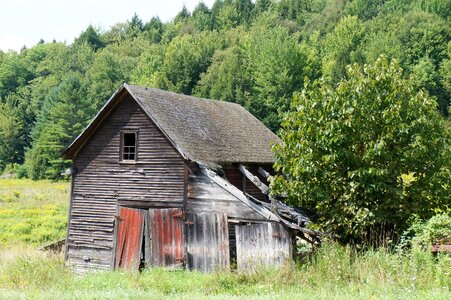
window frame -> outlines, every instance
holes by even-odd
[[[139,139],[139,130],[137,129],[124,129],[120,131],[120,141],[119,158],[119,162],[122,163],[136,163],[138,160]],[[135,136],[135,153],[134,159],[124,159],[124,145],[125,137],[124,139],[125,134],[134,134]]]

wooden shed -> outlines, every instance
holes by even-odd
[[[236,104],[193,97],[160,90],[124,84],[109,100],[87,127],[66,150],[64,158],[73,160],[70,207],[65,250],[66,263],[81,272],[91,269],[113,269],[118,268],[137,269],[144,266],[177,267],[207,271],[229,268],[234,261],[239,269],[246,269],[261,264],[279,264],[292,256],[293,235],[308,232],[304,227],[308,219],[298,212],[269,197],[266,178],[271,171],[273,162],[270,146],[281,141],[269,129],[243,108]]]

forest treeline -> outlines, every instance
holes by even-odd
[[[306,79],[314,80],[322,77],[325,83],[334,85],[347,76],[346,66],[352,63],[363,64],[375,62],[381,54],[398,61],[403,70],[405,78],[411,78],[416,89],[423,89],[436,99],[440,113],[447,119],[450,101],[451,77],[449,16],[451,11],[451,2],[446,0],[352,0],[256,0],[217,0],[211,8],[200,2],[192,12],[184,8],[170,22],[164,23],[157,17],[142,21],[136,13],[130,20],[115,25],[104,32],[90,25],[69,45],[64,43],[40,41],[30,49],[24,48],[20,51],[0,52],[0,172],[6,168],[33,179],[57,179],[70,164],[62,159],[61,153],[78,134],[117,88],[124,82],[169,90],[180,93],[239,103],[260,119],[275,132],[279,131],[282,115],[289,110],[294,93],[303,89]]]

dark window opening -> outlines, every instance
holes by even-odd
[[[237,268],[237,255],[236,236],[236,225],[232,223],[229,223],[228,231],[229,237],[229,247],[230,265],[232,270],[236,270]]]
[[[136,142],[136,133],[123,133],[122,148],[122,160],[127,161],[131,161],[136,160],[136,147],[137,149]]]

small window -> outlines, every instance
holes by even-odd
[[[137,145],[137,133],[135,132],[123,132],[121,136],[122,140],[121,141],[121,160],[124,161],[136,161]]]

